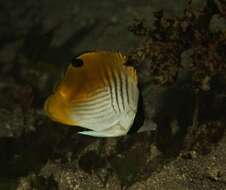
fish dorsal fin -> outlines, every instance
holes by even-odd
[[[126,64],[127,60],[127,56],[126,56],[119,52],[112,52],[104,51],[100,51],[98,52],[90,52],[84,53],[78,56],[77,58],[82,60],[87,64],[91,64],[100,63],[100,64],[113,62],[119,64]]]

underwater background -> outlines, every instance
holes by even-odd
[[[0,157],[0,190],[89,190],[93,189],[108,190],[166,190],[222,190],[226,189],[226,79],[226,0],[116,0],[112,1],[84,0],[30,0],[16,1],[0,1]],[[43,111],[43,103],[61,77],[73,57],[79,54],[91,50],[100,50],[121,51],[127,54],[137,69],[144,101],[145,115],[144,125],[151,128],[149,132],[137,133],[117,138],[95,138],[78,135],[79,127],[70,127],[51,121]]]

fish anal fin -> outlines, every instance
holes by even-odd
[[[100,137],[117,137],[122,136],[127,134],[127,130],[126,130],[123,128],[118,124],[116,125],[115,125],[108,129],[101,131],[84,131],[78,132],[78,134],[87,135],[87,136]]]

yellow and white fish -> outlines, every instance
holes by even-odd
[[[136,71],[132,66],[127,66],[127,57],[117,52],[109,52],[102,51],[98,52],[90,52],[82,54],[72,61],[67,70],[63,79],[59,84],[53,94],[46,100],[44,108],[49,117],[55,121],[65,124],[75,126],[79,126],[90,130],[79,132],[80,134],[98,137],[114,137],[126,135],[129,131],[134,122],[135,116],[137,111],[139,95],[138,83],[138,79]]]

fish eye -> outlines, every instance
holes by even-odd
[[[76,58],[77,59],[73,59],[71,62],[74,67],[79,67],[83,66],[84,63],[83,63],[82,59]]]

